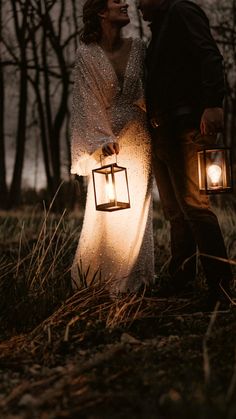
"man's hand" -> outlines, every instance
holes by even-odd
[[[119,148],[119,143],[115,142],[111,143],[109,143],[105,144],[102,148],[102,152],[104,156],[109,156],[115,154],[119,154],[120,146]]]
[[[222,108],[214,107],[216,108],[206,108],[203,113],[201,119],[200,127],[201,135],[214,135],[218,133],[223,131],[224,123],[224,113]]]

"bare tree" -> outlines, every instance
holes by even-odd
[[[2,54],[0,57],[0,207],[5,209],[6,203],[7,192],[6,175],[6,166],[5,157],[6,159],[5,144],[4,132],[5,122],[5,91],[4,74],[4,70],[2,60]],[[2,44],[2,29],[3,25],[2,2],[0,4],[0,44]],[[0,53],[1,54],[1,50]]]
[[[35,105],[37,112],[36,121],[40,134],[44,164],[49,194],[52,198],[61,182],[61,164],[62,142],[64,137],[66,147],[67,159],[70,163],[69,152],[69,121],[70,115],[68,104],[71,82],[70,77],[73,66],[72,62],[68,62],[68,52],[76,42],[78,28],[75,15],[69,16],[70,22],[68,24],[68,2],[63,1],[59,2],[48,0],[26,0],[12,0],[10,2],[14,32],[4,38],[3,43],[7,52],[7,60],[5,59],[4,65],[15,69],[19,79],[18,112],[16,134],[16,148],[14,168],[8,202],[9,208],[20,203],[20,198],[26,139],[29,134],[27,130],[27,123],[30,118],[31,111],[28,107],[29,92],[35,94]],[[1,122],[0,143],[1,150],[0,165],[0,190],[4,197],[3,202],[6,202],[6,176],[4,142],[4,123]],[[0,119],[4,122],[4,79],[3,66],[1,66],[0,74],[1,106]],[[77,13],[76,2],[72,0],[73,12]],[[65,36],[65,25],[70,28],[70,32]],[[57,10],[52,10],[55,5]]]
[[[235,147],[236,143],[236,71],[235,73],[236,65],[236,0],[222,0],[221,2],[216,4],[214,9],[210,8],[209,13],[212,22],[211,27],[217,42],[224,56],[225,68],[226,89],[225,106],[226,132],[226,138],[229,145],[234,149],[234,153],[236,153]]]
[[[68,160],[70,164],[69,141],[69,122],[70,115],[68,107],[68,103],[70,90],[70,75],[72,66],[67,60],[66,53],[71,43],[75,41],[78,33],[77,25],[65,38],[63,27],[66,21],[66,1],[62,0],[53,17],[50,13],[51,8],[45,0],[37,9],[37,16],[41,21],[41,48],[37,47],[34,39],[32,40],[35,63],[40,61],[38,55],[40,50],[43,70],[41,78],[36,66],[35,80],[33,84],[38,100],[38,107],[40,119],[42,146],[46,173],[51,196],[54,195],[61,181],[61,140],[64,134],[66,148],[68,155]],[[50,70],[56,66],[57,68],[57,73]],[[73,23],[77,19],[73,15]],[[75,4],[72,11],[76,12]]]
[[[20,203],[22,175],[24,159],[26,136],[27,114],[28,85],[27,80],[27,75],[28,71],[27,64],[27,45],[28,23],[28,16],[30,0],[23,2],[19,0],[10,0],[12,15],[13,15],[14,33],[17,44],[19,55],[16,55],[15,50],[5,39],[3,41],[10,55],[13,59],[19,66],[19,85],[18,108],[18,118],[16,134],[16,155],[12,180],[9,193],[8,204],[10,206],[18,205]]]

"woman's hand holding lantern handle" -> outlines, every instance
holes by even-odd
[[[119,148],[119,143],[115,142],[105,144],[102,148],[102,154],[105,156],[109,156],[115,154],[119,154],[120,146]]]

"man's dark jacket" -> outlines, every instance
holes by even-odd
[[[224,77],[222,57],[210,32],[208,19],[202,9],[193,2],[186,0],[164,0],[157,11],[151,25],[152,35],[152,40],[148,48],[147,57],[147,103],[149,116],[169,114],[179,108],[186,107],[193,109],[194,114],[199,117],[205,108],[214,107],[221,107],[224,95]]]

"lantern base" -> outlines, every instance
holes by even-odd
[[[222,188],[215,188],[204,190],[206,189],[200,189],[200,194],[205,195],[223,194],[226,193],[232,193],[233,189],[232,187],[226,187]]]
[[[112,202],[108,203],[102,204],[96,206],[96,210],[99,211],[105,211],[110,212],[125,209],[130,208],[130,204],[129,203],[119,202]]]

